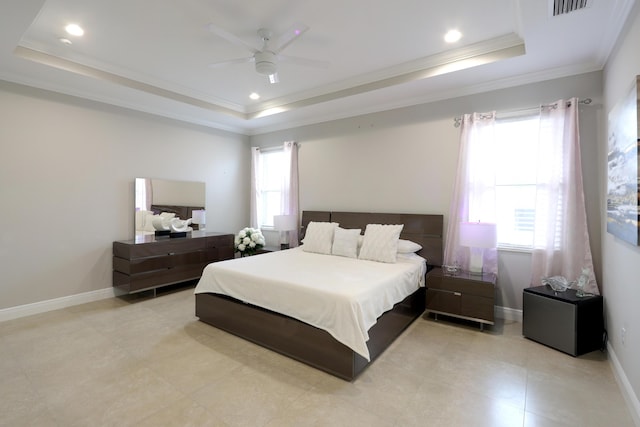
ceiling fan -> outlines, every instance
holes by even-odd
[[[257,31],[258,36],[262,41],[262,48],[257,48],[225,30],[209,22],[206,26],[206,29],[232,43],[243,47],[249,50],[254,55],[246,57],[222,61],[209,64],[209,67],[214,68],[222,67],[227,65],[251,62],[255,62],[255,69],[259,74],[268,76],[269,82],[273,84],[279,82],[278,73],[278,61],[285,61],[295,63],[302,65],[325,68],[329,66],[327,62],[291,56],[283,55],[280,53],[305,32],[309,30],[309,27],[300,23],[295,24],[277,38],[278,44],[274,45],[272,30],[262,28]]]

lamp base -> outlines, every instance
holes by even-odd
[[[473,275],[483,275],[483,248],[471,248],[470,255],[469,269],[469,273]]]

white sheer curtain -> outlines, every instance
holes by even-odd
[[[495,154],[497,148],[493,136],[495,129],[495,112],[483,114],[465,114],[462,119],[458,166],[448,222],[444,258],[444,265],[458,264],[463,270],[469,270],[470,249],[459,244],[461,222],[496,222],[495,185],[496,160],[500,157]],[[497,249],[485,249],[483,253],[483,272],[497,274]]]
[[[284,170],[280,171],[273,171],[282,173],[282,183],[280,187],[280,206],[267,208],[267,213],[273,210],[274,214],[293,215],[296,217],[296,221],[299,225],[299,188],[298,165],[298,144],[292,141],[288,141],[283,144],[283,161],[282,163]],[[259,147],[252,147],[251,152],[252,156],[251,161],[250,220],[250,226],[258,229],[261,216],[265,216],[265,212],[260,213],[259,210],[266,208],[263,204],[263,189],[261,185],[260,179],[265,171],[271,174],[271,170],[263,170],[264,167],[261,154]],[[289,241],[290,247],[294,247],[298,246],[298,229],[289,232]],[[275,211],[279,208],[279,212]]]
[[[590,280],[583,290],[599,295],[594,273],[587,226],[583,188],[578,125],[578,99],[573,97],[570,101],[560,100],[553,104],[544,106],[540,108],[537,144],[537,159],[532,159],[537,165],[535,176],[535,197],[532,254],[532,267],[531,286],[539,286],[542,278],[560,275],[571,281],[577,279],[585,268],[590,270]],[[474,113],[462,116],[461,137],[457,174],[447,230],[444,262],[446,266],[457,263],[464,269],[469,269],[469,248],[459,246],[459,224],[466,221],[498,222],[498,236],[501,224],[497,221],[496,192],[496,172],[501,167],[497,160],[501,159],[495,135],[496,116],[494,112],[485,114]],[[484,270],[497,273],[497,251],[485,249]]]
[[[589,243],[583,187],[578,120],[578,99],[573,97],[570,101],[560,100],[553,104],[541,107],[540,118],[539,147],[538,178],[536,189],[536,201],[533,251],[532,256],[532,285],[539,285],[542,278],[559,275],[571,280],[577,279],[585,267],[590,270],[590,278],[584,290],[599,295],[598,288],[593,270],[592,256]]]
[[[282,191],[281,206],[282,214],[287,215],[294,215],[296,218],[296,222],[299,226],[299,189],[298,166],[298,151],[299,145],[295,142],[287,140],[284,144],[285,165],[289,168],[285,171]],[[289,232],[289,243],[290,247],[298,247],[298,228],[295,230]]]
[[[261,199],[262,195],[260,189],[260,185],[258,177],[261,176],[260,171],[261,167],[260,154],[260,147],[251,147],[251,173],[250,186],[251,184],[250,193],[250,227],[255,228],[259,228],[258,219],[259,217],[258,210],[261,205]]]

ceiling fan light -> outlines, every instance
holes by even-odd
[[[276,65],[275,56],[272,52],[266,51],[262,51],[255,54],[255,68],[258,73],[264,75],[271,75],[276,73]]]
[[[256,70],[259,74],[268,75],[270,75],[275,74],[276,70],[276,66],[274,63],[270,62],[256,62],[255,66]]]

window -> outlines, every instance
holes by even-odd
[[[496,168],[491,173],[495,181],[488,191],[479,193],[483,197],[495,198],[495,220],[497,224],[498,248],[505,249],[531,250],[533,246],[536,221],[542,221],[545,216],[541,215],[536,216],[536,198],[545,197],[538,186],[538,171],[545,169],[545,159],[539,146],[540,122],[538,115],[496,120],[492,138],[491,149],[485,155],[472,157],[471,162],[477,161],[476,168],[487,167]],[[484,207],[492,204],[483,202],[471,202],[469,210],[469,220],[486,217],[482,211]],[[492,162],[487,161],[486,155],[495,156]],[[559,238],[559,230],[555,233]],[[547,188],[549,192],[554,188]]]
[[[273,227],[273,216],[282,214],[282,199],[283,185],[285,181],[285,174],[288,168],[286,164],[286,160],[284,150],[277,150],[261,151],[259,155],[259,165],[257,173],[257,178],[259,183],[257,212],[258,210],[258,225],[260,228],[265,227]]]

